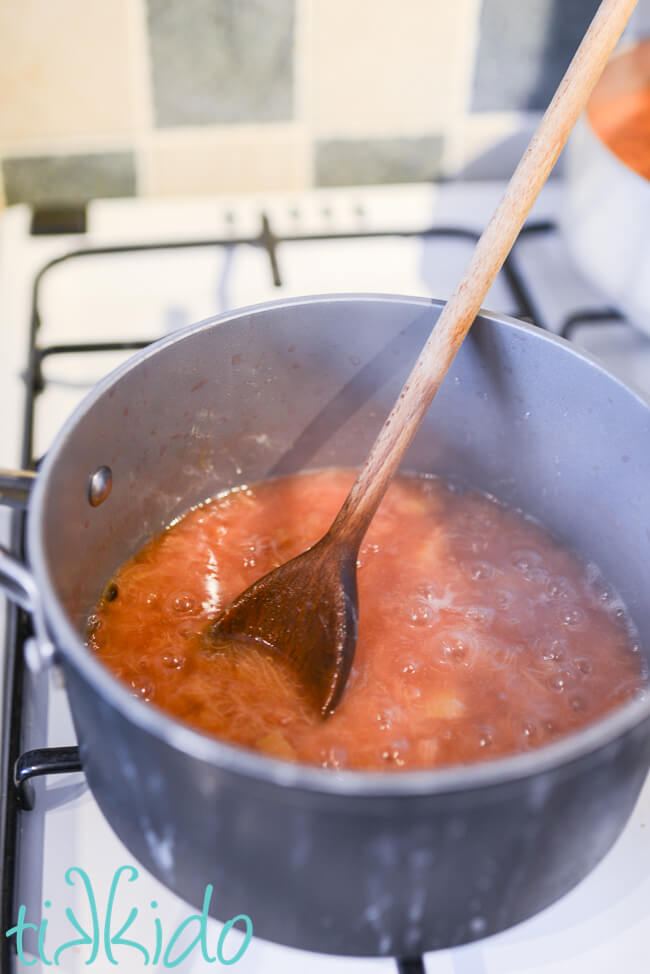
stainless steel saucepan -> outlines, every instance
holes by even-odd
[[[31,663],[55,661],[63,672],[89,786],[110,824],[135,857],[172,890],[200,908],[207,882],[214,885],[213,908],[217,918],[249,913],[257,935],[289,945],[331,953],[411,955],[492,934],[535,913],[565,893],[602,858],[626,823],[650,764],[650,700],[637,699],[589,727],[542,749],[472,765],[405,773],[338,772],[279,761],[199,734],[133,696],[84,646],[85,620],[114,570],[147,539],[190,505],[229,486],[307,467],[360,463],[441,308],[440,302],[406,297],[341,295],[277,302],[232,312],[170,336],[139,353],[97,386],[63,427],[42,465],[28,507],[28,569],[2,555],[0,579],[11,595],[33,610],[36,636]],[[596,562],[627,603],[645,646],[650,647],[650,412],[648,403],[567,342],[510,319],[485,313],[476,321],[405,459],[407,469],[459,476],[537,517],[566,543]]]
[[[644,331],[650,332],[650,181],[619,159],[603,139],[592,119],[604,114],[616,118],[621,112],[619,97],[636,92],[641,94],[650,87],[650,37],[631,45],[625,45],[609,62],[590,97],[587,107],[570,138],[566,150],[565,198],[561,211],[561,224],[571,255],[582,272],[612,303]]]

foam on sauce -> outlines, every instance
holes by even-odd
[[[247,646],[217,651],[204,638],[205,627],[215,614],[258,577],[305,549],[325,533],[353,482],[354,471],[330,468],[234,489],[191,510],[141,550],[119,570],[88,623],[88,645],[136,695],[209,734],[283,758],[335,768],[412,769],[475,761],[539,746],[580,727],[645,690],[646,665],[623,607],[596,570],[556,543],[538,524],[476,491],[459,491],[438,478],[400,476],[393,482],[361,546],[358,570],[360,629],[354,664],[343,699],[334,714],[324,721],[312,711],[291,671],[272,653]]]

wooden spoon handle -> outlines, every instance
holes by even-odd
[[[516,239],[526,218],[636,5],[637,0],[603,0],[554,96],[514,173],[496,210],[478,242],[460,282],[444,307],[430,336],[412,370],[390,415],[374,443],[366,462],[332,528],[333,533],[360,543],[389,483],[483,302]]]

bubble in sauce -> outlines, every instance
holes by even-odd
[[[494,733],[491,727],[485,727],[479,730],[478,745],[481,749],[489,748],[494,743]]]
[[[328,748],[322,761],[322,766],[326,768],[337,769],[343,768],[347,765],[348,755],[348,750],[344,747],[338,746]]]
[[[563,610],[561,618],[563,624],[568,628],[575,629],[583,626],[586,620],[586,613],[578,606]]]
[[[568,579],[562,576],[552,576],[548,581],[546,585],[546,589],[549,596],[553,599],[571,599],[576,597],[576,593],[574,588],[568,580]]]
[[[399,767],[404,766],[405,760],[403,753],[403,749],[395,747],[394,747],[383,750],[381,755],[382,759],[385,763]]]
[[[393,727],[394,715],[392,711],[380,711],[376,716],[377,724],[380,730],[385,731],[389,730]]]
[[[470,576],[473,581],[486,580],[492,578],[495,572],[494,566],[486,562],[479,561],[474,563],[471,567],[470,572]]]
[[[562,692],[566,690],[569,682],[570,677],[567,671],[563,670],[550,677],[549,682],[549,686],[554,690],[558,692]]]
[[[433,622],[436,615],[431,605],[424,598],[418,598],[412,602],[408,609],[408,618],[412,626],[430,626]]]
[[[542,661],[549,663],[561,661],[566,655],[568,650],[568,645],[566,639],[561,637],[552,637],[543,639],[540,647]]]
[[[534,719],[525,719],[520,722],[520,732],[525,741],[529,744],[535,739],[538,733],[537,725]]]
[[[530,549],[517,549],[512,552],[511,559],[511,563],[516,570],[522,573],[529,571],[530,569],[540,567],[543,562],[543,557],[537,551]]]
[[[153,685],[150,681],[143,679],[132,679],[130,682],[131,689],[136,696],[147,701],[153,700],[154,696],[154,689]]]
[[[441,646],[442,659],[444,662],[457,663],[462,663],[467,660],[469,653],[469,646],[466,640],[459,637],[451,636],[447,636],[442,639]]]
[[[468,621],[477,625],[482,628],[487,627],[494,621],[495,615],[495,610],[487,606],[476,605],[467,607],[464,611],[464,616]]]
[[[101,628],[103,624],[103,619],[94,612],[88,619],[87,632],[89,636],[95,635]]]
[[[167,653],[162,656],[162,662],[167,669],[180,670],[186,666],[186,658],[180,655],[173,653]]]
[[[180,614],[189,614],[195,612],[197,607],[197,602],[189,593],[178,593],[172,597],[171,603],[171,607],[174,612]]]

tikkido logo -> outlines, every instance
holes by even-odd
[[[153,913],[153,932],[151,914],[132,905],[118,905],[118,890],[123,897],[126,882],[135,882],[140,874],[134,866],[125,865],[118,868],[113,875],[101,923],[94,889],[88,874],[80,867],[72,867],[65,871],[65,881],[70,887],[81,886],[85,901],[83,913],[88,917],[83,924],[70,907],[66,907],[64,914],[76,935],[55,948],[47,942],[48,917],[43,917],[38,925],[26,920],[26,906],[20,905],[16,925],[4,932],[7,938],[14,937],[19,961],[28,968],[37,964],[39,958],[43,966],[60,966],[61,957],[72,950],[77,960],[82,959],[84,947],[89,949],[83,966],[89,966],[105,958],[112,965],[122,965],[130,971],[135,967],[160,965],[164,968],[175,968],[193,954],[199,952],[206,964],[233,965],[243,957],[252,939],[253,926],[249,915],[241,914],[224,923],[211,955],[207,927],[213,886],[208,884],[205,889],[202,913],[188,915],[166,938],[161,918],[155,914],[159,904],[153,899],[148,906]],[[128,939],[124,936],[129,930],[132,938],[144,928],[149,932],[145,939]],[[52,901],[44,900],[44,909],[52,909]]]

